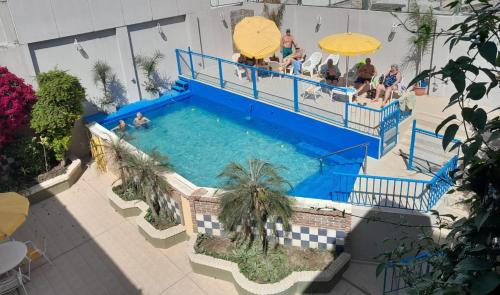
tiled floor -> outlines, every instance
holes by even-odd
[[[99,173],[91,167],[87,169],[77,183],[70,189],[31,207],[27,222],[15,233],[15,240],[35,240],[45,236],[49,254],[55,264],[42,263],[33,270],[31,281],[27,284],[28,294],[43,295],[128,294],[237,294],[235,287],[230,283],[193,273],[186,255],[186,243],[182,243],[168,249],[158,249],[151,246],[138,232],[132,218],[128,219],[123,218],[111,208],[105,195],[106,189],[113,181],[108,175]],[[342,279],[330,294],[364,294],[357,287]],[[359,282],[364,286],[374,285],[372,281],[368,283],[363,280]],[[352,273],[356,273],[357,265],[353,264],[350,269]],[[367,278],[375,276],[367,274]]]

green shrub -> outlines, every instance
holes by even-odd
[[[10,166],[8,170],[8,174],[0,186],[0,191],[17,190],[31,184],[35,180],[38,175],[46,172],[54,166],[55,162],[54,157],[49,154],[44,154],[43,147],[37,139],[38,138],[24,137],[16,140],[4,148],[0,153],[9,158],[13,158],[14,162]]]
[[[57,160],[64,162],[65,158],[65,153],[68,151],[71,139],[71,134],[75,121],[79,119],[83,112],[82,102],[85,98],[85,90],[81,85],[78,78],[59,70],[53,70],[48,72],[39,74],[37,78],[39,89],[37,93],[38,99],[37,103],[34,105],[32,113],[31,126],[41,138],[46,139],[48,148],[53,152]]]

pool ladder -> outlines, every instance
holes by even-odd
[[[323,173],[323,161],[324,159],[334,155],[337,154],[350,150],[361,147],[364,147],[364,157],[362,167],[364,175],[365,173],[366,175],[367,164],[367,160],[368,148],[369,142],[365,142],[365,143],[360,144],[345,148],[335,151],[317,158],[319,160],[320,166],[320,173]]]

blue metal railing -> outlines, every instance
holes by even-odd
[[[426,252],[422,252],[416,256],[406,258],[396,262],[389,262],[384,269],[384,273],[383,294],[395,293],[401,290],[411,287],[411,285],[408,281],[406,274],[421,276],[425,275],[432,271],[432,266],[428,263],[428,259],[433,256]]]
[[[408,163],[408,170],[414,170],[415,168],[414,164],[415,160],[416,137],[417,134],[421,134],[430,138],[437,139],[443,139],[444,136],[441,134],[437,134],[434,132],[423,129],[417,127],[417,123],[416,120],[413,120],[412,125],[411,138],[410,143]],[[454,143],[458,143],[461,141],[455,138],[450,142]],[[438,143],[438,148],[441,148],[441,142]],[[459,149],[457,149],[457,154],[459,153]]]
[[[216,87],[242,93],[248,97],[259,100],[322,120],[340,126],[377,137],[386,143],[379,153],[384,154],[397,143],[397,127],[402,120],[410,116],[412,112],[399,112],[399,101],[396,100],[381,109],[376,109],[349,102],[346,98],[350,95],[352,90],[288,74],[255,67],[216,57],[187,50],[176,49],[177,61],[179,74],[190,78],[208,83]],[[340,93],[341,98],[335,101],[343,106],[333,110],[329,110],[300,102],[299,98],[306,94],[299,89],[299,83],[308,88],[316,88],[324,92],[330,92],[333,98],[334,93]],[[263,89],[258,82],[259,77],[275,77],[293,82],[289,86],[292,91],[289,96],[278,93],[272,93],[275,89]],[[241,71],[240,75],[247,74],[251,76],[251,85],[241,82],[233,82],[224,77],[223,69],[226,64],[235,67],[235,71]],[[193,57],[215,63],[213,67],[218,73],[209,73],[205,71],[196,70],[197,64],[193,61]],[[391,138],[387,138],[386,134],[391,134]],[[396,128],[394,132],[390,132],[392,128]]]
[[[334,201],[350,203],[354,205],[374,207],[375,206],[428,212],[450,188],[453,184],[453,173],[456,169],[458,164],[458,156],[454,156],[437,172],[431,180],[423,180],[404,178],[357,174],[333,173],[333,185],[332,200]]]

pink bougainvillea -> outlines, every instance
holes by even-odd
[[[0,67],[0,148],[10,141],[15,132],[26,125],[29,121],[30,112],[33,105],[36,101],[35,93],[31,85],[25,84],[24,80],[18,77],[14,74],[8,71],[7,67]]]

